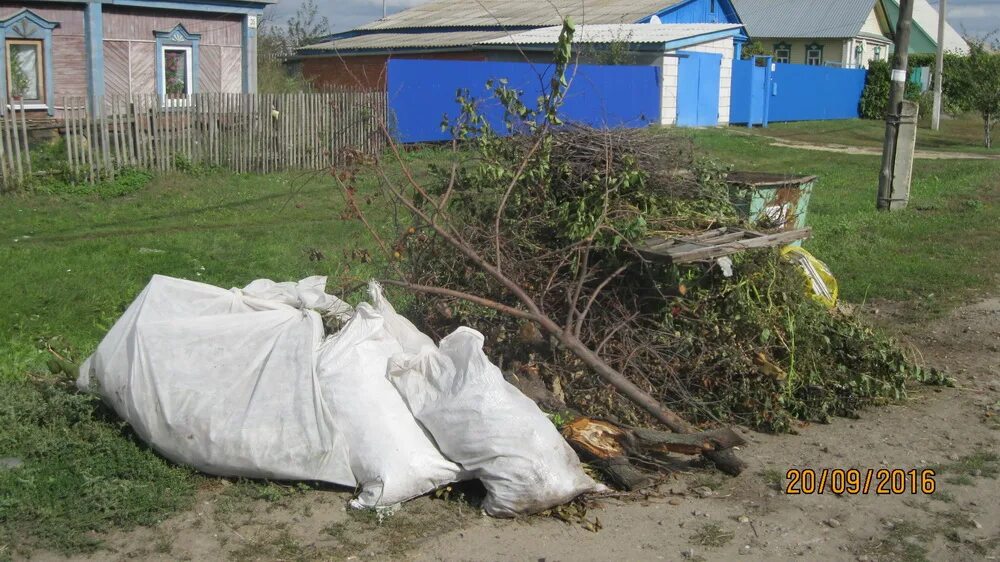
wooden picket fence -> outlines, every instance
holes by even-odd
[[[33,173],[28,141],[28,127],[23,105],[13,101],[12,107],[8,107],[8,101],[3,99],[2,104],[3,108],[0,117],[0,190],[10,190],[19,186]]]
[[[191,166],[215,166],[241,173],[320,169],[342,164],[360,154],[375,154],[384,149],[387,100],[384,92],[331,91],[320,93],[270,94],[234,94],[214,93],[196,94],[183,100],[171,100],[165,103],[157,95],[109,96],[95,100],[94,112],[86,98],[67,98],[64,103],[64,130],[69,166],[82,181],[94,182],[104,178],[111,179],[122,168],[137,168],[155,171],[169,171]]]

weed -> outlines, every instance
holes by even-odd
[[[972,485],[974,477],[984,477],[995,479],[1000,475],[1000,455],[984,450],[977,450],[971,454],[962,457],[951,463],[945,464],[936,468],[936,473],[949,475],[946,481],[954,484],[963,485]]]
[[[718,473],[717,471],[698,473],[692,481],[689,486],[692,489],[704,487],[714,491],[720,490],[729,480],[728,478]]]
[[[874,537],[861,547],[862,553],[881,561],[914,562],[927,562],[927,549],[925,544],[929,537],[926,530],[908,520],[893,525],[885,535],[880,537]]]
[[[782,489],[785,478],[785,474],[777,469],[769,468],[761,471],[759,474],[762,479],[769,487],[777,489]]]
[[[712,522],[704,525],[691,537],[693,541],[702,546],[709,547],[718,547],[725,546],[734,538],[735,533],[724,530],[719,523]]]
[[[189,470],[171,465],[148,449],[94,397],[77,393],[66,386],[51,380],[22,380],[0,379],[0,452],[24,460],[23,466],[12,470],[0,470],[0,544],[10,544],[13,548],[41,546],[65,553],[94,550],[102,544],[94,532],[156,523],[172,511],[189,505],[193,495],[193,479]]]

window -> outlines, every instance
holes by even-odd
[[[8,94],[11,99],[20,101],[26,104],[45,104],[44,68],[43,59],[44,53],[42,40],[6,40],[7,62],[6,60]]]
[[[864,57],[865,46],[864,42],[858,42],[855,47],[855,66],[858,68],[862,68],[865,62]]]
[[[163,78],[161,94],[163,98],[168,103],[187,99],[193,92],[191,47],[181,46],[163,46],[162,51],[161,64],[163,65],[161,71]]]
[[[774,61],[778,63],[790,63],[791,45],[784,43],[779,43],[774,46]]]
[[[876,45],[873,50],[873,56],[874,60],[881,60],[881,50],[882,50],[881,46]]]
[[[806,47],[806,64],[818,66],[823,64],[823,46],[818,44],[811,44]]]

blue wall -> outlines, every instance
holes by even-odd
[[[770,84],[760,89],[769,94],[765,100],[753,95],[762,83],[759,71],[755,80],[753,61],[734,61],[732,77],[732,101],[730,122],[734,124],[761,122],[757,117],[763,110],[764,122],[852,119],[859,117],[859,105],[866,78],[866,70],[778,63],[770,74]]]
[[[726,0],[687,0],[661,11],[657,15],[662,23],[741,23],[730,1]],[[643,18],[642,23],[648,22],[649,18]]]
[[[421,142],[450,140],[450,133],[441,129],[443,115],[453,119],[460,113],[455,99],[458,89],[468,89],[472,96],[482,102],[480,108],[498,131],[503,129],[503,111],[484,86],[487,81],[505,78],[509,87],[523,91],[522,101],[531,108],[537,105],[537,99],[548,86],[553,69],[549,64],[420,60],[391,60],[388,66],[388,91],[390,112],[394,119],[397,139],[402,142]],[[610,66],[580,65],[570,67],[566,76],[572,80],[561,113],[564,120],[599,127],[641,127],[660,121],[660,68],[651,66]]]

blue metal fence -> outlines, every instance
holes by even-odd
[[[419,60],[390,60],[387,78],[389,105],[397,140],[401,142],[423,142],[449,140],[451,135],[442,129],[442,117],[453,119],[459,115],[459,107],[455,100],[458,89],[468,89],[471,95],[481,101],[479,108],[497,130],[502,130],[503,109],[491,96],[484,85],[490,80],[506,79],[508,87],[523,91],[522,101],[530,107],[535,107],[539,96],[548,89],[553,69],[552,65],[523,63]],[[660,68],[652,66],[616,66],[576,65],[569,68],[567,74],[571,82],[561,113],[564,120],[599,127],[641,127],[660,122]]]
[[[763,67],[757,66],[753,60],[742,60],[733,62],[732,85],[732,102],[730,122],[734,124],[763,124],[786,121],[852,119],[860,117],[859,106],[866,79],[866,70],[779,63]]]

